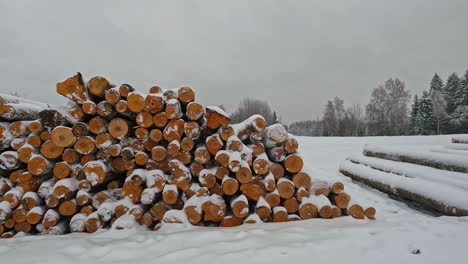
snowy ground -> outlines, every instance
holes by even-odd
[[[377,221],[357,220],[347,217],[330,220],[317,219],[286,223],[274,223],[236,227],[228,229],[208,228],[188,228],[175,225],[164,226],[161,231],[155,232],[138,230],[110,231],[93,234],[73,234],[62,236],[28,236],[11,239],[0,240],[0,263],[184,263],[302,263],[439,263],[447,261],[465,261],[468,256],[468,217],[433,217],[412,209],[402,203],[390,199],[383,193],[354,183],[337,172],[338,165],[349,155],[361,153],[365,143],[396,145],[429,149],[437,145],[446,145],[451,141],[449,136],[426,137],[329,138],[300,138],[301,152],[312,176],[317,179],[338,180],[345,182],[345,190],[361,203],[373,206],[377,209]]]

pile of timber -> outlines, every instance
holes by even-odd
[[[418,204],[420,207],[446,215],[455,216],[468,216],[468,160],[463,150],[467,144],[453,143],[440,148],[435,148],[430,150],[406,149],[400,147],[367,145],[364,149],[362,156],[351,156],[341,163],[339,169],[342,174],[362,183],[403,200]]]
[[[239,124],[230,124],[230,117],[218,107],[205,107],[195,101],[195,93],[189,86],[165,91],[155,85],[144,95],[126,83],[116,87],[103,77],[94,77],[85,83],[80,73],[57,84],[57,92],[71,100],[68,107],[55,107],[15,97],[0,95],[0,237],[10,237],[19,232],[46,234],[62,234],[70,232],[94,232],[102,228],[124,229],[140,225],[157,231],[163,223],[185,223],[194,225],[228,227],[261,222],[281,222],[315,218],[333,218],[346,215],[359,219],[366,217],[374,219],[375,208],[363,208],[346,194],[342,183],[329,184],[313,180],[303,169],[303,160],[297,152],[298,143],[281,124],[267,126],[263,116],[255,115]]]

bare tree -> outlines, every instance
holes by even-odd
[[[245,98],[239,105],[237,110],[231,114],[231,123],[237,123],[241,122],[254,114],[258,114],[262,115],[265,119],[268,125],[274,124],[274,123],[278,122],[276,112],[271,108],[270,104],[266,101],[248,98]]]

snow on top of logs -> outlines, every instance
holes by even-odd
[[[237,124],[233,124],[231,125],[234,129],[236,133],[234,134],[238,134],[241,131],[249,128],[250,127],[254,128],[255,131],[260,132],[264,130],[265,129],[264,124],[266,124],[264,117],[258,114],[254,114],[245,120]],[[263,120],[263,125],[259,124],[257,120]]]
[[[207,106],[205,107],[207,112],[214,112],[229,119],[230,119],[230,115],[228,114],[220,108],[216,106]]]
[[[468,160],[464,157],[453,154],[448,154],[438,153],[426,151],[422,151],[419,149],[403,149],[399,147],[387,146],[382,146],[366,144],[363,151],[364,153],[368,152],[383,153],[389,155],[394,155],[407,156],[412,158],[446,164],[447,165],[463,167],[468,171]]]
[[[7,215],[11,213],[11,207],[10,203],[6,201],[2,201],[1,203],[0,201],[0,212],[5,213]],[[0,218],[1,220],[1,216],[0,214]]]
[[[256,208],[265,207],[269,209],[271,209],[270,204],[266,201],[264,197],[261,196],[258,200],[256,206]]]
[[[162,221],[163,225],[165,224],[174,223],[178,223],[183,224],[187,226],[191,226],[191,224],[186,215],[184,211],[180,210],[172,209],[165,213]]]
[[[184,209],[188,207],[194,207],[194,208],[197,212],[201,214],[202,212],[202,205],[208,201],[210,197],[206,196],[198,196],[194,195],[186,201],[184,205]]]
[[[248,205],[249,204],[247,198],[243,193],[242,195],[240,195],[231,201],[230,206],[233,207],[234,207],[235,204],[239,202],[243,202]]]
[[[44,215],[44,214],[48,208],[47,206],[35,206],[35,207],[31,209],[28,213],[29,214],[35,213],[36,214],[40,215]]]
[[[112,224],[111,229],[132,229],[134,228],[139,229],[144,229],[142,225],[139,224],[136,220],[134,215],[130,214],[125,214],[127,215],[123,215],[116,219]]]
[[[259,216],[255,213],[251,214],[244,220],[244,223],[254,224],[258,224],[263,223],[263,222]]]
[[[70,191],[74,191],[78,189],[78,185],[79,181],[77,179],[73,178],[67,178],[59,180],[56,184],[55,182],[54,188],[54,191],[57,187],[62,186],[67,187]]]
[[[319,211],[323,206],[331,206],[330,200],[325,196],[323,195],[313,195],[313,193],[310,197],[306,197],[302,198],[302,201],[300,207],[301,207],[305,204],[312,204],[316,206]]]
[[[281,206],[277,206],[273,208],[273,213],[276,214],[279,212],[283,212],[287,213],[287,211],[285,207]]]
[[[0,105],[11,104],[27,104],[34,105],[42,106],[44,107],[49,105],[44,103],[43,103],[32,100],[19,97],[11,95],[5,94],[0,94]]]

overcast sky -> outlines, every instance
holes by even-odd
[[[0,92],[18,91],[29,98],[57,104],[66,101],[55,93],[55,83],[79,71],[86,77],[102,74],[116,84],[127,83],[144,92],[154,84],[168,89],[187,84],[197,90],[197,100],[208,105],[224,104],[232,109],[244,96],[268,100],[286,122],[303,119],[312,119],[319,115],[326,100],[339,96],[348,104],[367,103],[371,89],[391,77],[398,77],[404,81],[413,94],[426,89],[433,74],[437,71],[445,80],[450,72],[463,73],[468,67],[468,0],[442,0],[394,1],[383,0],[259,1],[250,0],[164,1],[12,1],[0,0]]]

